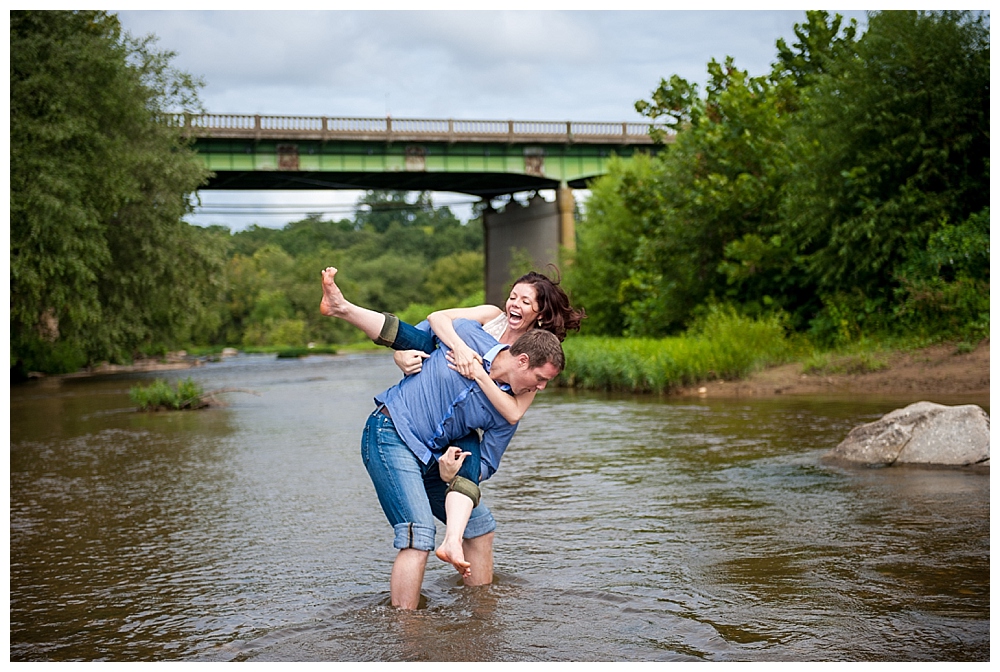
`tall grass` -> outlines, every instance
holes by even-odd
[[[561,384],[580,388],[648,392],[667,392],[675,388],[715,379],[734,379],[743,377],[760,368],[787,361],[793,351],[780,316],[757,319],[742,317],[726,307],[711,308],[705,317],[682,336],[661,339],[594,337],[572,337],[564,343],[567,362],[566,368],[559,380]]]
[[[138,406],[140,410],[174,409],[173,410],[202,408],[206,405],[203,399],[204,391],[201,385],[195,382],[190,378],[178,382],[176,388],[170,386],[165,380],[157,379],[147,387],[137,386],[130,388],[129,392],[130,400]]]

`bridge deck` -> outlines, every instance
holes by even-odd
[[[481,196],[558,187],[562,183],[578,189],[605,172],[613,154],[627,159],[635,152],[655,153],[658,149],[649,134],[649,125],[640,123],[507,121],[244,115],[174,114],[167,120],[193,139],[196,151],[214,175],[205,189],[382,189],[457,191]]]
[[[259,139],[345,140],[399,142],[548,143],[632,145],[654,145],[649,135],[650,124],[627,122],[579,122],[430,119],[410,119],[342,117],[276,116],[266,115],[174,114],[171,120],[174,125],[184,128],[186,134],[200,138]]]

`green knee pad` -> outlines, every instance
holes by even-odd
[[[383,313],[385,316],[385,320],[378,338],[374,340],[374,343],[381,346],[391,346],[394,342],[396,338],[398,330],[399,320],[396,316],[390,313]]]
[[[467,496],[472,500],[474,509],[478,505],[481,495],[480,488],[470,480],[460,476],[456,476],[449,485],[446,492],[457,492]]]

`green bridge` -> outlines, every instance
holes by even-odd
[[[628,158],[637,151],[656,152],[656,147],[648,134],[649,124],[638,123],[512,121],[241,115],[175,115],[173,121],[194,139],[196,149],[214,175],[206,189],[380,189],[452,191],[485,197],[539,189],[584,188],[590,180],[604,173],[611,154]]]
[[[539,267],[558,260],[559,247],[575,249],[574,188],[585,188],[590,181],[605,173],[612,155],[628,159],[637,152],[654,153],[660,148],[650,136],[648,123],[467,120],[196,114],[175,114],[170,120],[192,139],[199,157],[213,174],[204,189],[247,190],[367,190],[444,191],[466,193],[483,198],[487,206],[484,215],[487,301],[500,304],[505,296],[510,262],[517,249],[528,253]],[[549,189],[557,191],[555,204],[536,196],[525,208],[507,207],[500,213],[488,207],[493,196]]]

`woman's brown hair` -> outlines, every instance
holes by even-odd
[[[537,319],[537,326],[551,332],[556,335],[560,342],[564,340],[568,330],[579,331],[582,319],[586,317],[586,311],[574,309],[570,304],[569,297],[559,285],[561,278],[558,269],[554,265],[548,264],[555,272],[557,279],[554,281],[545,275],[532,271],[518,278],[512,285],[527,284],[534,288],[539,312]]]

